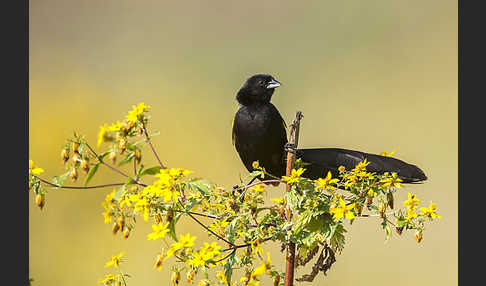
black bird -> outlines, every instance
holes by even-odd
[[[251,173],[254,169],[252,163],[256,160],[269,173],[280,178],[286,173],[286,147],[287,143],[286,124],[276,107],[270,101],[275,89],[282,84],[267,74],[256,74],[247,79],[237,94],[236,99],[241,106],[233,119],[232,136],[233,143],[244,165]],[[314,180],[321,177],[325,177],[330,170],[333,177],[338,177],[338,166],[343,166],[348,170],[352,169],[361,161],[365,159],[370,163],[367,167],[368,171],[380,174],[387,172],[396,172],[399,178],[405,183],[416,183],[428,179],[423,171],[416,166],[395,158],[339,148],[317,148],[313,149],[296,149],[296,157],[307,163],[306,170],[302,176]]]

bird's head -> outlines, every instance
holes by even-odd
[[[265,74],[256,74],[247,79],[247,80],[240,89],[237,94],[236,98],[239,103],[243,105],[248,105],[262,103],[266,103],[270,102],[271,98],[276,87],[280,86],[282,84],[274,79],[271,75]]]

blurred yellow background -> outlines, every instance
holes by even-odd
[[[231,120],[238,107],[234,97],[246,78],[256,73],[269,73],[284,84],[274,93],[273,102],[288,123],[298,109],[304,112],[299,147],[338,147],[376,153],[397,149],[394,156],[421,167],[430,178],[425,184],[408,186],[400,191],[397,201],[402,202],[408,191],[414,192],[426,206],[433,199],[443,220],[429,225],[420,244],[414,242],[413,233],[396,236],[396,232],[388,243],[377,219],[360,218],[350,227],[344,251],[325,277],[319,273],[314,285],[457,285],[457,87],[457,1],[442,0],[424,1],[371,0],[367,1],[161,1],[95,0],[86,1],[30,0],[30,48],[29,157],[47,171],[41,177],[48,179],[64,172],[60,157],[61,147],[74,130],[84,135],[95,145],[99,125],[122,119],[132,105],[141,102],[152,105],[150,130],[162,132],[153,142],[167,166],[186,168],[228,189],[247,174],[231,142]],[[111,225],[103,223],[101,203],[111,188],[97,190],[48,192],[45,210],[39,210],[31,193],[29,203],[29,263],[34,285],[95,285],[109,270],[103,267],[111,256],[126,250],[124,271],[132,275],[128,285],[167,285],[171,263],[167,263],[161,272],[151,269],[161,245],[160,241],[147,241],[146,236],[151,231],[150,224],[141,219],[128,240],[111,234]],[[92,184],[122,182],[122,178],[109,170],[101,169]],[[178,232],[192,231],[201,243],[208,238],[197,225],[183,219]],[[278,245],[271,245],[272,260],[283,270],[284,263]],[[269,198],[278,196],[285,189],[268,187]],[[155,162],[146,148],[144,157],[152,166]],[[308,272],[298,268],[296,277]]]

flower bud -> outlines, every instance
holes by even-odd
[[[239,208],[238,204],[236,204],[234,200],[230,199],[229,201],[228,199],[228,204],[231,209],[236,212],[239,212],[240,206]]]
[[[388,206],[392,209],[394,208],[394,201],[393,194],[391,193],[387,193],[387,202]]]
[[[135,159],[137,164],[140,164],[141,160],[141,151],[138,149],[136,149],[135,152]]]
[[[396,231],[400,236],[402,234],[404,227],[402,226],[403,227],[398,227],[397,225],[396,230]]]
[[[118,231],[120,228],[118,224],[118,223],[115,222],[112,227],[112,232],[114,236]]]
[[[370,197],[366,197],[365,203],[368,209],[370,209],[371,204],[373,203],[373,199]]]
[[[111,160],[114,165],[116,161],[116,153],[115,151],[111,151],[108,156],[110,160]]]
[[[156,261],[154,265],[154,269],[157,268],[161,267],[163,262],[163,258],[162,255],[158,254],[156,258]]]
[[[69,150],[67,149],[63,149],[61,152],[61,157],[63,161],[63,163],[66,163],[69,158]]]
[[[177,271],[173,271],[171,278],[171,280],[175,286],[179,285],[180,277],[180,273]]]
[[[357,210],[357,214],[359,217],[362,213],[363,205],[360,203],[356,205],[355,208]]]
[[[276,275],[273,280],[273,286],[278,286],[280,281],[280,275]]]
[[[69,177],[71,178],[73,182],[77,180],[78,174],[76,168],[73,167],[70,173],[69,172]]]
[[[122,125],[122,132],[123,130],[124,134],[128,134],[130,130],[135,124],[134,122],[130,121],[124,121]]]
[[[258,169],[260,166],[259,167],[259,162],[258,161],[254,161],[252,164],[252,166],[254,169]]]
[[[89,160],[86,158],[82,160],[81,163],[81,167],[84,172],[88,173],[90,168],[89,165]]]
[[[380,219],[381,218],[383,218],[385,214],[386,208],[386,204],[382,203],[379,208]]]
[[[121,286],[121,282],[120,281],[116,281],[114,285],[117,286]]]
[[[74,152],[72,159],[73,163],[76,165],[78,165],[81,160],[80,154],[76,151],[77,152]]]
[[[419,243],[420,243],[423,237],[422,232],[421,230],[417,230],[414,235],[414,239]]]
[[[123,217],[119,217],[121,218],[118,218],[117,223],[119,227],[121,230],[123,229],[125,225],[125,221]]]
[[[119,142],[118,148],[119,147],[120,154],[123,154],[126,149],[127,142],[126,138],[124,138],[122,137]]]
[[[79,148],[79,143],[77,142],[73,142],[72,146],[73,152],[78,152]]]
[[[173,218],[173,210],[168,210],[166,216],[166,221],[168,222],[172,222]]]
[[[192,284],[193,280],[193,279],[195,275],[196,274],[194,270],[190,270],[192,271],[187,272],[186,276],[187,282]]]
[[[41,210],[42,210],[45,204],[45,196],[42,194],[37,194],[35,198],[35,201],[37,205],[38,205]]]
[[[125,228],[122,235],[123,238],[126,239],[129,237],[130,233],[130,229],[127,227],[125,227]]]
[[[160,214],[158,212],[154,217],[154,219],[157,224],[161,222],[162,222],[162,218]]]

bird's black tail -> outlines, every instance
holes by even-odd
[[[305,162],[310,163],[304,176],[314,179],[325,176],[329,170],[334,176],[338,177],[338,170],[339,166],[343,166],[348,170],[353,169],[357,164],[365,159],[370,163],[366,168],[368,171],[380,174],[387,172],[396,172],[403,183],[418,183],[427,180],[427,177],[421,169],[416,166],[395,158],[372,154],[351,150],[335,148],[318,148],[314,149],[301,149],[297,150],[297,157],[301,159]]]

